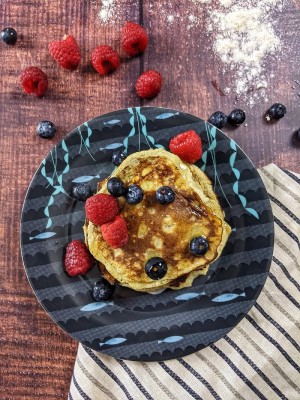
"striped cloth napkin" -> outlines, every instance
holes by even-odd
[[[180,359],[148,363],[117,360],[79,345],[69,396],[69,400],[89,399],[96,400],[144,400],[157,399],[161,400],[218,399],[232,400],[277,399],[300,400],[300,275],[299,264],[300,256],[299,247],[300,225],[300,176],[271,164],[259,171],[270,196],[275,220],[275,248],[269,276],[256,304],[237,326],[227,335],[219,341],[200,351]]]

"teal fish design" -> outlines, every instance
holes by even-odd
[[[175,113],[164,113],[157,116],[156,117],[155,119],[162,120],[170,118],[174,116],[179,115],[179,112]]]
[[[54,232],[45,232],[41,233],[35,236],[31,237],[30,236],[30,240],[38,239],[41,240],[50,238],[56,235],[58,233]]]
[[[88,182],[93,179],[97,178],[97,179],[101,177],[98,175],[94,176],[81,176],[71,181],[74,183],[84,183]]]
[[[107,341],[99,344],[100,346],[100,347],[104,345],[110,345],[108,346],[116,345],[120,344],[126,341],[127,339],[121,337],[118,337],[110,339]]]
[[[102,148],[100,148],[101,152],[103,150],[111,150],[119,148],[123,146],[123,143],[114,143],[110,144]]]
[[[226,302],[231,301],[239,297],[246,297],[246,294],[244,293],[239,294],[233,293],[227,293],[218,296],[211,300],[214,302]]]
[[[158,340],[158,344],[165,343],[174,343],[182,340],[184,338],[181,336],[172,336],[168,337],[162,340]]]
[[[205,293],[205,292],[198,293],[194,292],[189,292],[191,293],[186,293],[178,296],[174,298],[176,299],[175,300],[183,301],[187,301],[198,297],[206,294]]]
[[[80,311],[86,312],[99,310],[103,308],[115,304],[112,302],[93,302],[81,308]]]
[[[119,119],[112,119],[112,120],[105,122],[104,121],[104,125],[113,125],[118,123],[121,122]]]

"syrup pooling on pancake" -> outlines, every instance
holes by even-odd
[[[107,272],[117,280],[121,285],[128,286],[136,290],[155,290],[161,287],[167,287],[179,281],[191,283],[193,279],[188,279],[188,275],[194,271],[192,276],[196,277],[201,273],[205,274],[209,264],[217,258],[226,242],[230,229],[224,221],[223,214],[212,190],[208,179],[205,183],[210,185],[205,193],[195,176],[196,172],[191,169],[189,165],[182,162],[178,157],[163,150],[150,150],[133,154],[126,159],[111,176],[121,178],[126,187],[132,184],[140,185],[144,192],[144,198],[139,204],[128,204],[123,197],[119,199],[121,214],[127,223],[129,235],[128,243],[123,248],[115,249],[108,246],[103,239],[99,228],[89,222],[85,229],[88,246],[93,256],[103,264]],[[154,257],[161,257],[167,264],[167,272],[162,279],[153,280],[146,274],[145,267],[147,261]],[[199,236],[206,237],[209,244],[207,252],[202,256],[195,257],[189,250],[189,244],[192,239]],[[168,204],[160,204],[156,197],[156,190],[163,186],[169,186],[175,193],[174,201]],[[104,181],[100,193],[107,193],[106,185]],[[198,173],[205,176],[202,171]]]

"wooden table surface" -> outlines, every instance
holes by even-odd
[[[76,0],[17,0],[11,1],[1,0],[0,5],[1,28],[13,26],[21,36],[15,47],[0,43],[0,134],[1,142],[0,163],[1,167],[0,178],[0,247],[0,313],[1,317],[0,332],[0,399],[66,399],[76,353],[77,344],[55,325],[38,303],[26,279],[19,250],[19,223],[22,204],[27,187],[36,169],[53,145],[76,126],[87,120],[104,113],[120,108],[142,104],[134,93],[133,83],[141,71],[151,68],[159,69],[164,79],[164,86],[160,95],[156,98],[143,104],[167,107],[189,112],[205,119],[213,112],[219,109],[229,113],[235,106],[234,96],[221,96],[214,88],[210,81],[216,80],[221,87],[231,86],[233,77],[229,74],[222,75],[218,58],[209,51],[210,39],[201,30],[201,12],[199,26],[189,30],[178,18],[171,26],[166,24],[166,16],[155,10],[158,0],[121,1],[117,21],[107,25],[100,24],[98,16],[100,1]],[[277,29],[283,27],[280,34],[285,54],[267,62],[275,75],[267,90],[269,103],[259,101],[251,108],[240,101],[236,105],[245,109],[247,116],[247,125],[228,132],[251,158],[257,167],[273,162],[280,166],[299,172],[300,149],[292,134],[300,125],[300,87],[293,81],[300,81],[300,55],[299,46],[300,2],[292,1],[278,17]],[[150,35],[150,45],[143,57],[124,62],[117,72],[106,78],[102,78],[93,71],[90,65],[91,50],[97,45],[105,43],[119,48],[119,29],[126,19],[142,23]],[[78,40],[82,55],[82,61],[78,70],[72,73],[59,68],[47,53],[47,42],[62,38],[65,33],[73,34]],[[40,66],[49,76],[50,87],[46,96],[40,99],[22,93],[18,83],[20,70],[31,65]],[[263,114],[267,106],[277,101],[284,103],[288,110],[287,116],[275,124],[264,123]],[[53,121],[60,129],[52,141],[40,140],[35,133],[37,123],[44,119]],[[169,14],[183,12],[188,5],[188,0],[166,2]]]

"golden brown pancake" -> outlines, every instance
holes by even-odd
[[[120,178],[126,186],[134,183],[142,187],[144,191],[144,198],[142,202],[136,205],[128,204],[124,198],[119,199],[121,214],[126,221],[129,233],[129,241],[124,247],[117,249],[110,247],[102,238],[100,228],[90,222],[85,225],[86,240],[89,250],[100,263],[103,276],[110,281],[115,280],[120,284],[141,291],[151,291],[166,287],[179,288],[191,285],[194,278],[201,274],[205,274],[210,264],[218,258],[227,240],[231,228],[225,223],[222,210],[212,189],[211,183],[204,173],[195,166],[184,163],[176,156],[164,150],[159,149],[139,152],[128,157],[114,172],[111,176]],[[168,268],[166,275],[161,280],[153,280],[145,273],[145,264],[151,257],[161,257],[166,261]],[[189,252],[189,241],[196,236],[206,236],[210,248],[204,256],[196,257]],[[173,203],[162,205],[156,200],[155,193],[158,188],[165,185],[169,186],[174,190],[176,195]],[[105,180],[99,192],[107,193]]]

